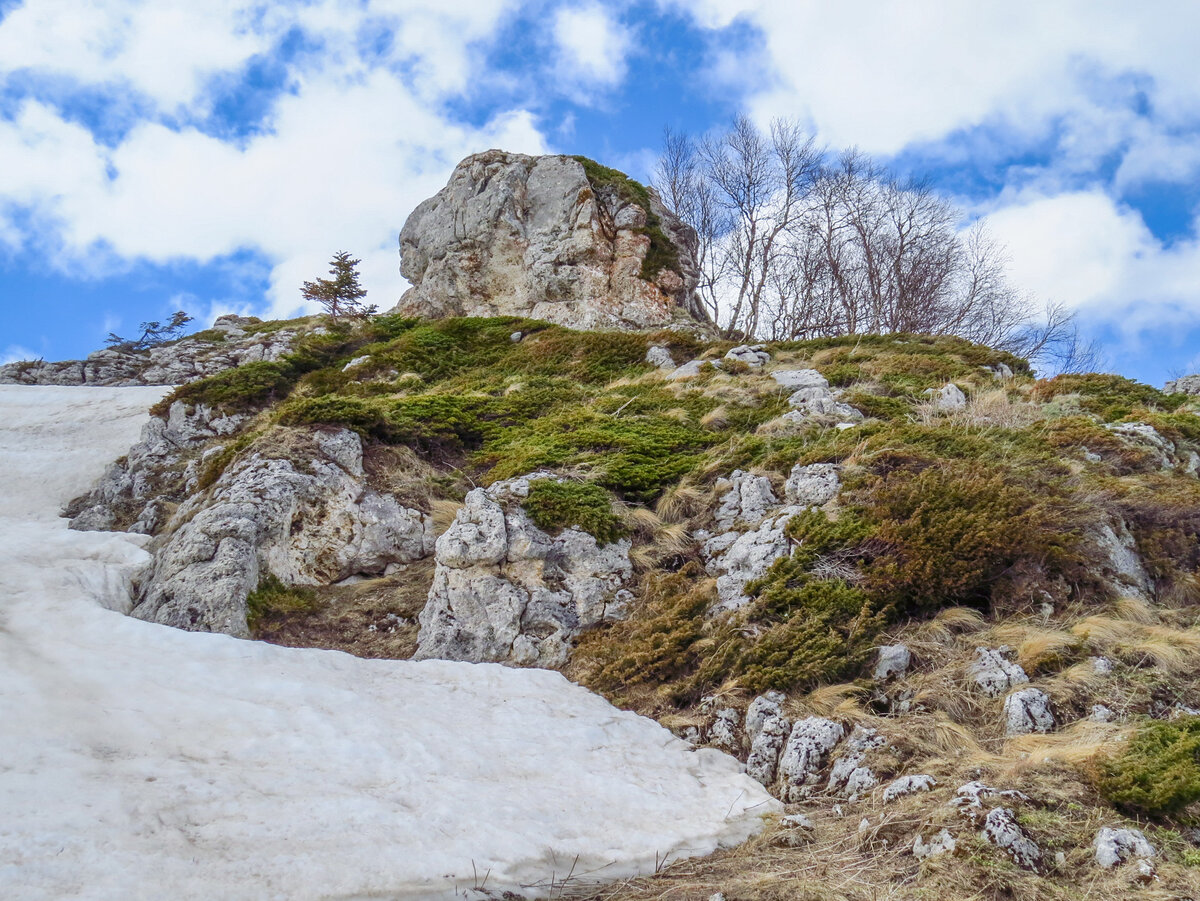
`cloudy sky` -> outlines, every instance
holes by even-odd
[[[109,330],[124,334],[182,307],[203,321],[228,310],[275,316],[297,313],[301,281],[322,274],[331,252],[344,248],[361,257],[370,300],[387,309],[402,292],[395,238],[409,210],[440,187],[459,158],[484,148],[582,153],[647,179],[665,126],[695,132],[721,126],[741,110],[764,123],[774,116],[798,117],[831,147],[856,145],[903,174],[925,175],[1008,245],[1013,279],[1029,290],[1077,309],[1086,328],[1103,340],[1111,369],[1158,385],[1173,373],[1200,370],[1200,162],[1200,4],[1192,0],[974,0],[840,0],[660,0],[656,2],[510,2],[506,0],[316,0],[294,3],[235,0],[0,0],[0,359],[77,357],[100,345]]]

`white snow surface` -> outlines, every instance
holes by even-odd
[[[129,579],[148,559],[143,535],[69,531],[57,512],[132,444],[161,388],[12,387],[0,387],[0,895],[5,899],[312,899],[453,897],[480,885],[544,895],[552,877],[618,878],[650,870],[665,856],[700,855],[748,837],[778,805],[728,755],[693,749],[650,720],[621,711],[554,672],[439,661],[373,661],[328,651],[289,649],[217,635],[184,632],[126,617]]]

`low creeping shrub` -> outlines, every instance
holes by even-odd
[[[1096,765],[1097,788],[1106,800],[1129,813],[1157,817],[1179,814],[1200,798],[1200,717],[1188,717],[1172,722],[1148,722],[1138,730],[1123,750],[1114,755],[1100,759]]]
[[[522,502],[522,506],[536,525],[545,532],[555,534],[565,528],[577,526],[592,535],[601,544],[610,544],[624,536],[626,531],[619,516],[614,512],[610,495],[600,487],[591,483],[546,479],[538,479],[530,482],[529,494]]]

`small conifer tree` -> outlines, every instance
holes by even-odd
[[[305,299],[319,303],[330,318],[336,320],[344,318],[364,318],[376,312],[376,307],[363,305],[362,300],[368,292],[360,285],[357,269],[360,260],[352,258],[348,252],[340,251],[333,255],[329,272],[332,277],[303,282],[302,295]]]

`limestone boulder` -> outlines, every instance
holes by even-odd
[[[652,190],[645,190],[645,207],[612,183],[592,183],[581,161],[561,155],[531,156],[492,150],[465,158],[454,170],[446,186],[411,212],[400,234],[401,272],[411,285],[396,310],[416,317],[521,315],[580,329],[645,329],[681,324],[707,329],[711,325],[696,297],[695,233],[670,212]],[[671,246],[667,262],[656,271],[644,271],[653,235]]]

